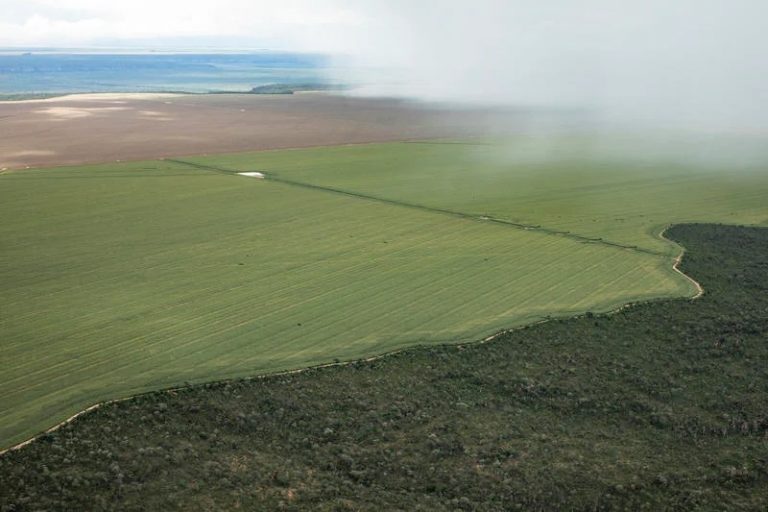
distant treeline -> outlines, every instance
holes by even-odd
[[[270,84],[253,87],[250,91],[218,90],[202,93],[179,90],[174,90],[160,89],[156,91],[140,91],[143,92],[152,92],[168,94],[201,95],[206,94],[284,94],[289,95],[298,92],[305,92],[322,91],[326,92],[335,91],[342,91],[347,89],[345,86],[336,84],[306,83],[300,84]],[[35,99],[43,99],[54,98],[72,94],[98,94],[98,92],[87,92],[80,91],[76,92],[34,93],[10,93],[4,94],[0,93],[0,101],[17,101]],[[126,91],[127,94],[138,91]]]
[[[340,91],[345,89],[344,86],[333,84],[311,83],[306,83],[302,84],[271,84],[263,85],[252,88],[250,92],[253,94],[293,94],[296,92],[319,91]]]
[[[46,99],[60,96],[63,94],[55,93],[12,93],[10,94],[0,94],[0,101],[18,101],[34,99]]]

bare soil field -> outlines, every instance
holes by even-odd
[[[183,155],[372,142],[467,135],[478,132],[487,113],[445,109],[395,100],[355,98],[318,94],[273,95],[228,94],[224,95],[90,94],[39,100],[0,103],[0,169],[83,164],[122,160],[150,159]]]

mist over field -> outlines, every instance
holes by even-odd
[[[690,162],[696,165],[752,167],[768,161],[764,143],[768,135],[768,62],[765,58],[763,32],[768,5],[760,1],[682,0],[677,2],[584,0],[577,2],[483,0],[471,3],[461,0],[414,2],[395,0],[391,2],[365,2],[362,10],[370,23],[363,34],[347,33],[354,41],[345,46],[355,49],[339,59],[335,70],[345,69],[344,80],[358,84],[360,94],[400,96],[422,100],[455,102],[466,105],[488,105],[512,107],[526,114],[494,118],[488,128],[532,135],[539,146],[529,144],[528,154],[550,159],[563,134],[591,132],[593,138],[581,146],[571,144],[570,150],[601,157]]]
[[[387,77],[377,88],[382,92],[423,98],[527,106],[594,110],[605,122],[625,118],[654,123],[661,121],[700,131],[764,132],[768,127],[768,61],[764,56],[763,31],[768,5],[759,1],[683,0],[671,3],[655,0],[645,2],[590,0],[576,2],[483,0],[471,3],[461,0],[414,2],[398,1],[364,3],[371,25],[360,40],[349,46],[357,49],[350,57],[353,65],[385,72]]]

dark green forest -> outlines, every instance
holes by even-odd
[[[768,229],[710,225],[680,225],[666,233],[688,249],[680,269],[701,283],[707,293],[698,300],[683,299],[634,305],[613,314],[555,320],[506,333],[489,343],[417,348],[373,360],[291,374],[209,384],[149,394],[103,406],[23,448],[0,455],[0,507],[1,511],[82,510],[453,510],[457,511],[534,510],[767,510],[768,501]]]

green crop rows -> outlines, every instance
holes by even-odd
[[[0,175],[0,287],[2,348],[0,446],[15,444],[96,402],[168,386],[276,371],[379,354],[411,345],[473,340],[507,327],[580,312],[609,310],[629,301],[695,294],[693,284],[671,269],[678,247],[657,237],[663,224],[685,220],[761,223],[768,219],[768,179],[755,173],[737,180],[722,174],[651,168],[622,170],[554,165],[546,169],[482,158],[497,148],[455,144],[384,144],[187,159],[22,171]],[[234,170],[266,170],[266,181],[238,176]]]

